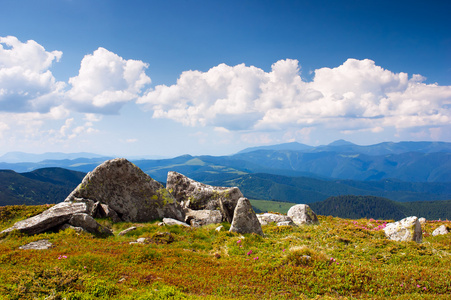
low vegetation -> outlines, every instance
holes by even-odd
[[[116,234],[133,225],[139,228],[123,236],[98,238],[86,233],[78,233],[70,228],[61,232],[27,236],[17,232],[0,236],[0,299],[294,299],[449,299],[451,290],[451,234],[433,237],[430,232],[444,223],[450,229],[451,223],[447,221],[428,221],[423,227],[423,243],[389,241],[384,237],[381,225],[390,220],[359,219],[355,220],[319,216],[320,225],[296,227],[269,225],[262,227],[266,237],[250,234],[241,235],[227,231],[229,224],[222,224],[226,230],[217,232],[214,225],[198,228],[171,226],[159,227],[157,222],[141,224],[121,223],[113,224],[107,218],[98,221],[112,228]],[[45,206],[0,206],[0,231],[6,228],[16,221],[49,208]],[[19,246],[42,239],[47,239],[54,245],[50,250],[20,250]],[[139,238],[146,238],[145,244],[129,244]]]

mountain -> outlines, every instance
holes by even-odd
[[[295,142],[290,142],[292,143],[286,143],[274,145],[265,146],[253,147],[247,148],[242,150],[237,153],[238,154],[246,153],[261,150],[274,150],[276,151],[281,150],[302,151],[313,149],[314,147],[299,143]]]
[[[85,175],[85,173],[58,168],[47,168],[25,173],[19,173],[9,170],[0,170],[0,206],[24,204],[29,205],[56,203],[63,201],[67,196],[82,180]]]
[[[429,220],[446,219],[451,219],[451,200],[443,201],[425,201],[402,203],[393,201],[386,198],[370,196],[362,196],[346,195],[344,196],[334,196],[318,202],[312,203],[309,205],[318,215],[329,215],[337,217],[353,219],[366,218],[383,219],[388,220],[392,219],[397,220],[410,216],[424,217]]]
[[[36,154],[20,152],[8,152],[0,157],[0,162],[9,163],[29,162],[33,163],[40,162],[46,160],[60,160],[82,158],[95,158],[104,157],[104,156],[92,153],[83,152],[75,153],[48,152],[41,154]]]
[[[371,181],[337,180],[324,180],[307,177],[292,177],[270,174],[253,173],[242,175],[227,179],[207,182],[208,184],[222,186],[238,186],[243,193],[247,198],[266,200],[274,200],[286,202],[301,203],[312,203],[321,201],[331,196],[350,195],[368,195],[387,198],[401,202],[442,200],[451,199],[451,185],[448,183],[414,183],[391,180]]]

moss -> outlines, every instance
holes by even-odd
[[[163,200],[163,205],[165,205],[169,204],[174,203],[174,199],[167,189],[163,187],[158,190],[157,189],[157,193],[159,197],[159,198]]]

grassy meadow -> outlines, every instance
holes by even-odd
[[[71,229],[60,232],[28,236],[16,232],[0,236],[0,299],[389,299],[451,299],[451,235],[433,237],[430,233],[444,223],[450,229],[451,223],[447,221],[428,221],[423,227],[423,243],[389,241],[385,238],[380,226],[386,221],[369,219],[350,220],[319,215],[320,225],[294,227],[269,225],[262,227],[266,237],[250,234],[238,234],[225,231],[215,232],[216,225],[194,228],[171,226],[159,227],[157,222],[140,224],[122,223],[113,224],[107,219],[98,220],[103,224],[111,227],[116,235],[108,238],[99,238],[87,233],[78,233]],[[10,206],[0,207],[0,231],[18,221],[49,208],[45,206]],[[47,250],[20,250],[19,246],[42,239],[48,239],[54,247]],[[117,236],[118,232],[134,225],[139,228],[123,236]],[[145,244],[129,244],[139,238],[146,238]],[[223,223],[224,228],[228,229],[230,225]]]

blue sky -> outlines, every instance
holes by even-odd
[[[246,147],[296,141],[311,145],[327,144],[340,138],[364,145],[387,141],[420,140],[451,141],[451,22],[449,16],[451,5],[448,1],[74,1],[0,1],[0,155],[10,151],[41,153],[50,151],[73,152],[84,151],[117,156],[202,154],[221,155],[234,153]]]

